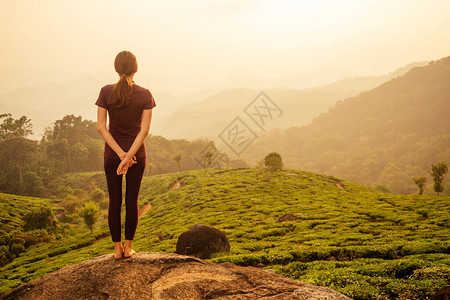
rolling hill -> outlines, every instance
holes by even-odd
[[[271,121],[268,128],[275,128],[284,129],[294,126],[309,124],[313,118],[326,111],[339,100],[356,95],[363,91],[371,89],[391,79],[402,75],[414,67],[424,65],[426,62],[416,62],[382,76],[366,76],[347,78],[325,85],[311,88],[301,89],[278,88],[274,89],[264,89],[264,91],[283,111],[282,117]],[[227,89],[191,103],[187,103],[179,107],[166,117],[158,128],[158,133],[171,138],[189,138],[206,137],[218,141],[217,136],[236,116],[243,115],[244,108],[260,93],[262,89],[248,88]]]
[[[417,189],[411,177],[426,176],[431,169],[430,164],[440,161],[450,164],[450,64],[450,56],[423,66],[414,68],[404,75],[391,80],[371,90],[337,102],[333,108],[314,119],[312,124],[300,127],[294,127],[284,130],[274,130],[261,137],[243,153],[243,158],[252,161],[260,160],[266,153],[276,151],[281,154],[288,167],[309,170],[348,179],[369,186],[385,185],[393,192],[404,194],[415,193]],[[432,180],[429,175],[426,193],[432,193]],[[449,175],[445,184],[450,185]]]
[[[178,236],[193,224],[200,223],[213,226],[225,232],[231,245],[230,253],[216,253],[210,260],[214,262],[231,262],[238,265],[270,268],[283,275],[309,283],[330,287],[354,299],[428,299],[438,289],[450,284],[450,244],[448,240],[450,197],[439,196],[404,196],[388,194],[338,178],[297,170],[282,170],[273,175],[270,186],[262,169],[206,169],[146,177],[143,179],[139,204],[141,214],[134,244],[136,251],[174,252]],[[92,234],[81,224],[60,223],[65,229],[57,239],[31,246],[11,262],[0,268],[2,292],[66,266],[79,263],[94,257],[113,252],[105,211],[102,215]],[[104,188],[104,178],[98,173],[67,174],[56,181],[55,185],[70,186],[74,189],[84,185],[88,191],[97,186]],[[0,194],[3,203],[9,203],[12,196],[17,204],[23,197]],[[278,218],[289,212],[296,217],[293,221],[279,222]],[[178,181],[178,189],[169,189]],[[2,216],[1,223],[7,222]]]
[[[194,138],[202,136],[211,136],[216,137],[216,132],[226,126],[229,117],[242,110],[242,102],[250,102],[260,90],[246,89],[236,89],[212,88],[182,94],[174,95],[169,92],[159,92],[148,86],[154,95],[158,110],[153,117],[152,132],[169,137],[188,138]],[[33,126],[33,139],[40,139],[45,127],[49,126],[56,120],[71,114],[80,115],[85,119],[96,120],[96,111],[94,103],[98,96],[100,87],[108,83],[93,77],[85,77],[68,82],[50,83],[33,86],[26,86],[0,95],[0,111],[4,113],[10,113],[17,118],[24,115],[31,119]],[[280,124],[273,124],[282,127],[307,124],[313,117],[324,111],[338,100],[371,88],[394,77],[398,76],[415,66],[424,64],[424,62],[416,62],[385,75],[348,78],[321,87],[304,90],[292,90],[285,88],[274,91],[274,100],[279,99],[289,112]],[[297,107],[296,103],[301,106],[294,111],[300,115],[290,114],[291,107]],[[141,84],[138,77],[136,83]]]

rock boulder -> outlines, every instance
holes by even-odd
[[[184,255],[190,255],[205,259],[210,257],[211,253],[222,252],[227,252],[231,249],[225,233],[213,227],[200,224],[190,225],[189,231],[184,232],[179,236],[176,247],[176,253]]]
[[[215,264],[194,257],[175,254],[143,252],[134,255],[130,258],[117,260],[110,254],[97,257],[76,265],[68,266],[11,290],[0,296],[1,299],[146,299],[192,299],[299,299],[324,300],[351,299],[328,288],[315,286],[286,278],[272,271],[259,269],[254,267],[243,267],[228,263]]]

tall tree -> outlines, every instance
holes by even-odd
[[[267,180],[269,185],[270,185],[271,178],[273,174],[274,173],[279,170],[283,168],[283,164],[282,159],[280,154],[276,152],[272,152],[265,156],[264,160],[264,164],[266,168],[268,171],[268,176]]]
[[[1,177],[1,185],[3,191],[22,194],[25,193],[24,179],[24,175],[28,160],[35,155],[37,148],[37,142],[21,137],[16,137],[14,138],[10,138],[0,141],[0,161],[2,165],[2,175],[6,175]]]
[[[426,179],[427,181],[426,177],[422,176],[423,177],[419,177],[413,178],[413,179],[416,185],[418,186],[419,190],[418,194],[421,195],[423,194],[425,183],[426,185]]]
[[[448,171],[448,167],[445,163],[441,162],[436,163],[438,164],[431,164],[432,170],[430,173],[433,178],[434,182],[433,186],[436,193],[437,191],[437,196],[438,194],[444,191],[444,187],[443,182],[444,176]]]
[[[28,161],[31,157],[36,155],[38,149],[37,142],[25,138],[32,133],[32,127],[31,120],[25,116],[15,119],[9,113],[0,115],[0,119],[4,119],[0,125],[0,162],[2,166],[0,173],[0,186],[1,190],[7,192],[23,194],[27,192],[27,188],[24,183],[24,176],[26,169],[30,169]],[[30,181],[27,186],[38,185],[40,179],[35,176],[26,176]]]
[[[269,168],[269,170],[274,172],[275,171],[282,169],[283,165],[282,159],[280,154],[276,152],[271,152],[273,153],[269,153],[264,159],[264,163],[267,168]]]
[[[32,127],[31,120],[24,116],[20,117],[22,118],[16,119],[12,118],[11,114],[7,113],[8,114],[0,114],[0,119],[4,119],[0,126],[0,140],[4,140],[10,138],[22,137],[24,138],[31,134],[32,134]]]
[[[88,149],[81,143],[77,143],[69,148],[69,155],[70,167],[71,171],[81,171],[86,170],[87,161],[88,157]]]
[[[178,167],[178,171],[181,171],[182,167],[182,152],[178,152],[177,154],[173,156],[174,161],[176,162]]]
[[[85,223],[90,230],[92,235],[93,231],[93,227],[100,213],[99,207],[92,201],[88,201],[84,206],[79,213],[79,215],[83,217]]]

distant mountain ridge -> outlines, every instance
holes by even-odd
[[[250,102],[261,90],[244,88],[228,89],[220,92],[216,87],[180,95],[174,95],[170,93],[160,93],[143,84],[151,90],[154,95],[157,105],[157,113],[153,114],[152,132],[169,137],[186,138],[193,138],[203,136],[216,136],[237,112],[241,112],[246,103]],[[33,86],[28,86],[0,95],[0,113],[11,113],[17,118],[24,115],[30,118],[33,125],[34,139],[40,139],[45,127],[50,126],[55,120],[60,119],[69,114],[80,115],[85,119],[96,120],[96,110],[94,104],[101,87],[109,82],[102,81],[94,77],[84,77],[69,82],[44,84]],[[271,125],[282,128],[309,123],[313,117],[324,111],[338,100],[358,93],[373,87],[412,67],[408,66],[386,75],[379,76],[359,77],[346,79],[320,87],[303,90],[297,90],[286,88],[268,90],[276,101],[280,102],[290,112],[279,122]],[[231,107],[225,103],[224,99],[233,100]],[[296,102],[300,103],[301,110],[297,108]],[[136,83],[146,82],[138,79]],[[291,107],[295,108],[291,114]]]
[[[268,89],[263,91],[283,110],[282,118],[271,121],[270,128],[279,128],[284,129],[294,126],[309,124],[313,118],[326,111],[337,101],[352,96],[375,87],[389,80],[405,73],[414,67],[426,64],[426,62],[416,62],[385,75],[375,76],[363,76],[344,79],[322,86],[305,89]],[[216,139],[218,134],[238,115],[243,113],[244,108],[262,91],[258,89],[237,88],[222,91],[196,103],[190,103],[180,107],[167,117],[161,128],[161,134],[171,138],[188,138],[205,137]]]
[[[314,119],[311,125],[300,127],[294,127],[283,131],[275,130],[256,141],[244,154],[245,158],[254,161],[271,151],[280,151],[288,166],[337,176],[371,186],[380,185],[388,186],[392,191],[405,194],[416,192],[412,177],[427,175],[431,164],[441,160],[450,165],[450,56],[440,60],[431,62],[425,66],[413,68],[404,75],[393,79],[371,90],[338,102],[333,108]],[[428,177],[429,184],[433,181]],[[428,192],[432,193],[430,186]]]

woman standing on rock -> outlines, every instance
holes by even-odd
[[[115,251],[114,256],[117,260],[123,257],[129,257],[136,253],[132,248],[132,243],[138,223],[138,196],[145,166],[146,156],[144,141],[149,131],[152,115],[152,109],[156,104],[150,91],[134,83],[133,77],[137,70],[137,63],[136,58],[130,51],[122,51],[116,56],[114,66],[120,78],[117,83],[104,86],[101,90],[98,99],[95,103],[98,107],[97,118],[97,129],[105,141],[104,162],[104,168],[107,182],[109,197],[108,223]],[[125,199],[126,209],[125,232],[125,242],[122,246],[121,237],[122,178],[126,174],[126,194]],[[109,113],[109,131],[106,125],[107,119]]]

